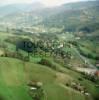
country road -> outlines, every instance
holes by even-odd
[[[78,50],[74,47],[72,47],[72,48],[79,57],[79,58],[83,60],[85,64],[86,63],[89,67],[89,68],[93,69],[97,69],[96,66],[95,66],[85,57],[80,54]]]

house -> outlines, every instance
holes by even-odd
[[[38,82],[34,81],[32,82],[31,82],[27,84],[30,88],[32,90],[38,89],[38,88],[42,87],[43,83],[42,82]]]
[[[95,72],[95,76],[99,77],[99,70]]]
[[[34,87],[30,87],[30,90],[36,90],[38,89]]]
[[[97,67],[99,67],[99,64],[96,64]]]
[[[99,67],[99,59],[96,63],[96,67]]]

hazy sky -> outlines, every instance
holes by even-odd
[[[81,1],[93,1],[91,0],[0,0],[0,5],[10,4],[17,3],[29,3],[38,2],[38,1],[42,3],[47,6],[53,6],[60,5],[66,3],[74,2]]]

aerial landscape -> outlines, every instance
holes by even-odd
[[[99,0],[20,0],[4,0],[0,2],[0,100],[99,100]]]

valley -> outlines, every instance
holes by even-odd
[[[46,8],[40,4],[34,4],[39,6],[39,10],[37,6],[33,8],[29,5],[11,5],[0,7],[0,15],[1,13],[0,20],[0,100],[58,100],[99,100],[99,11],[98,13],[99,6],[98,1],[85,1],[87,2],[82,2],[66,4],[52,8]]]

